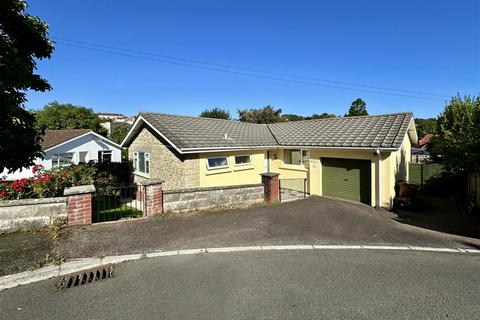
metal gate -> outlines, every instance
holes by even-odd
[[[282,202],[306,198],[307,194],[307,178],[294,178],[292,179],[279,179],[279,192],[280,202]]]
[[[104,189],[100,189],[95,192],[92,199],[92,222],[94,223],[136,218],[144,216],[146,205],[146,200],[145,193],[142,186],[131,185],[129,186],[109,187]]]

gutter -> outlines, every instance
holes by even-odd
[[[294,148],[297,149],[333,149],[350,150],[367,151],[374,152],[378,150],[386,152],[391,152],[398,151],[400,148],[386,148],[364,147],[341,147],[303,146],[279,145],[273,146],[257,146],[235,147],[222,147],[214,148],[210,147],[188,148],[180,149],[183,150],[179,153],[185,154],[189,154],[203,152],[214,152],[225,151],[246,150],[257,149],[255,150],[264,149],[279,149],[277,148],[290,149]]]

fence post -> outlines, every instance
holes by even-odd
[[[79,186],[75,187],[65,188],[64,195],[68,197],[67,208],[67,225],[71,226],[78,225],[86,225],[92,223],[92,195],[95,191],[95,187],[92,185],[87,185],[83,186]]]
[[[422,163],[420,167],[421,171],[420,177],[421,181],[421,189],[423,190],[424,174],[424,164]]]
[[[268,172],[266,173],[261,174],[262,180],[262,182],[264,186],[264,201],[268,203],[277,202],[281,201],[280,200],[280,194],[279,177],[278,179],[279,174],[277,173]]]
[[[304,198],[306,198],[307,190],[307,179],[304,179],[304,190],[303,188],[304,194]]]
[[[147,180],[140,182],[141,188],[144,193],[143,197],[144,201],[144,215],[147,217],[151,217],[163,212],[163,190],[162,185],[165,180],[155,179]]]

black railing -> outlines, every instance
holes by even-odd
[[[307,194],[307,178],[294,178],[292,179],[279,179],[279,185],[280,193],[279,191],[280,202],[306,198]]]
[[[92,223],[111,221],[134,218],[143,217],[146,204],[146,197],[141,186],[130,185],[132,186],[110,187],[106,189],[100,189],[93,195],[92,204]]]

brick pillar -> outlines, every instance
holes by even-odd
[[[268,172],[269,173],[265,173],[261,174],[262,178],[262,182],[264,186],[264,201],[268,203],[277,202],[281,201],[280,200],[279,179],[279,174],[278,173],[274,173]]]
[[[145,202],[144,207],[144,215],[147,217],[152,217],[158,214],[163,212],[163,192],[162,185],[164,181],[162,180],[153,179],[151,180],[145,180],[140,183],[142,192],[146,193],[143,198]]]
[[[92,195],[96,188],[92,185],[86,185],[82,186],[67,188],[64,191],[64,195],[67,196],[68,201],[67,204],[67,225],[71,226],[80,225],[86,225],[92,223]]]

